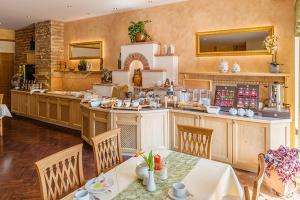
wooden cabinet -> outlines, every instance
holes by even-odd
[[[72,100],[70,106],[71,113],[70,118],[70,122],[73,126],[78,128],[80,129],[82,122],[82,115],[80,107],[80,100]]]
[[[58,98],[54,97],[48,97],[47,100],[48,102],[47,103],[48,109],[47,107],[48,114],[47,118],[50,120],[54,121],[55,123],[58,119]]]
[[[90,109],[83,107],[81,108],[82,114],[82,118],[81,135],[82,139],[83,139],[90,144],[91,144],[90,139],[91,138],[90,129],[91,124]]]
[[[35,117],[38,115],[38,105],[37,107],[38,100],[38,96],[36,95],[28,95],[28,115]]]
[[[268,149],[273,148],[271,149],[277,148],[281,145],[290,146],[290,124],[289,120],[276,121],[259,120],[227,116],[210,115],[203,113],[195,113],[187,111],[170,111],[171,119],[170,118],[171,133],[171,148],[176,150],[177,146],[177,125],[179,124],[204,127],[213,129],[212,146],[212,159],[215,160],[231,164],[236,168],[254,172],[257,172],[257,158],[259,153],[266,153]]]
[[[255,171],[257,168],[257,163],[258,165],[257,158],[259,153],[266,153],[269,148],[269,138],[270,134],[269,129],[269,125],[262,123],[256,123],[244,121],[240,121],[236,120],[237,121],[233,121],[233,165],[237,168],[243,169],[251,171]]]
[[[81,126],[81,120],[80,100],[61,96],[55,96],[44,94],[29,94],[28,92],[11,90],[11,97],[12,107],[11,109],[13,113],[32,118],[39,120],[57,125],[75,129],[80,130]]]
[[[15,113],[19,113],[19,93],[11,92],[11,111]]]
[[[232,163],[232,120],[215,117],[210,117],[202,116],[201,118],[200,116],[201,122],[201,127],[213,129],[212,146],[212,159],[215,160],[228,163]]]
[[[47,97],[45,96],[39,96],[38,99],[38,117],[42,119],[44,119],[48,118],[48,106]]]
[[[170,116],[171,116],[170,122],[171,128],[170,126],[171,133],[171,137],[170,135],[171,141],[171,148],[175,150],[179,149],[178,148],[178,134],[177,125],[186,125],[199,127],[200,123],[200,119],[198,115],[193,114],[183,113],[171,112]]]
[[[121,130],[121,135],[120,133],[121,141],[121,145],[125,153],[133,153],[141,149],[140,138],[141,135],[140,130],[140,121],[141,115],[138,113],[119,113],[115,112],[117,113],[113,113],[112,124],[112,128],[120,128]]]
[[[156,113],[158,112],[152,111],[154,112],[142,113],[141,116],[141,126],[140,124],[141,132],[141,137],[140,135],[141,141],[141,149],[148,149],[158,147],[170,148],[169,141],[169,124],[168,111],[163,112],[163,111]]]

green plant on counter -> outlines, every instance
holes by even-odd
[[[150,38],[150,37],[147,33],[145,29],[145,26],[146,24],[152,22],[149,20],[144,20],[146,21],[130,22],[130,26],[128,28],[128,34],[131,41],[132,42],[136,42],[136,35],[139,33],[143,36],[147,37],[145,38]]]
[[[79,71],[85,71],[87,68],[87,61],[83,59],[79,61],[78,68]]]

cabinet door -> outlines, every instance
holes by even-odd
[[[140,118],[139,114],[118,113],[114,113],[114,118],[113,127],[116,128],[120,128],[121,130],[121,146],[123,150],[124,153],[133,153],[140,149],[141,148],[140,143],[140,129],[139,124]]]
[[[201,117],[201,125],[205,128],[213,129],[212,144],[211,149],[212,147],[212,159],[215,160],[228,163],[232,163],[232,120],[219,118],[215,117]]]
[[[71,113],[70,108],[71,100],[67,99],[61,99],[63,98],[59,99],[59,119],[61,123],[65,123],[69,124],[70,122],[70,111]]]
[[[110,119],[109,121],[110,116],[109,112],[105,111],[94,111],[92,112],[92,116],[91,137],[92,137],[96,136],[109,130],[110,129],[109,126],[110,125],[109,123]]]
[[[34,95],[28,95],[28,114],[29,116],[33,116],[33,117],[37,116],[38,112],[37,99],[38,98],[37,95],[33,94]]]
[[[57,121],[58,119],[58,98],[54,97],[49,97],[48,100],[48,117],[50,120]]]
[[[141,149],[146,149],[158,147],[162,147],[169,148],[169,138],[168,125],[169,127],[168,118],[168,113],[166,112],[155,112],[151,113],[143,113],[141,116]]]
[[[48,108],[47,101],[47,97],[43,96],[39,96],[38,99],[38,116],[41,118],[47,118],[48,114]]]
[[[234,167],[239,168],[245,170],[256,172],[258,164],[258,153],[266,153],[269,147],[268,143],[269,139],[269,128],[268,124],[257,123],[244,121],[233,121],[233,163]]]
[[[19,113],[19,93],[15,92],[12,91],[11,94],[11,111],[15,113]]]
[[[199,116],[194,114],[190,114],[180,113],[171,112],[171,123],[170,121],[171,127],[171,148],[175,150],[178,148],[178,134],[177,125],[184,125],[195,126],[199,127]]]
[[[71,103],[70,116],[70,122],[72,126],[79,128],[81,127],[82,120],[82,116],[80,115],[82,115],[80,107],[80,101],[74,100],[73,100],[69,103]]]
[[[90,110],[87,108],[82,107],[81,109],[82,113],[82,118],[81,135],[82,139],[83,139],[90,144],[91,144],[90,141]]]
[[[27,115],[28,111],[28,94],[24,93],[25,94],[21,93],[19,95],[19,112],[24,115]]]

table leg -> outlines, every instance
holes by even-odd
[[[0,137],[3,136],[3,121],[4,120],[0,119]]]

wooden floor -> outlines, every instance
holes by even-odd
[[[79,132],[52,126],[36,121],[24,118],[15,117],[12,119],[4,119],[4,135],[2,139],[0,136],[0,200],[19,199],[40,199],[40,195],[38,182],[33,163],[51,154],[77,144],[82,143]],[[94,175],[94,165],[92,148],[85,143],[84,145],[83,162],[85,178],[90,180]],[[254,179],[255,174],[242,171],[236,171],[236,172],[242,185],[251,185]]]

